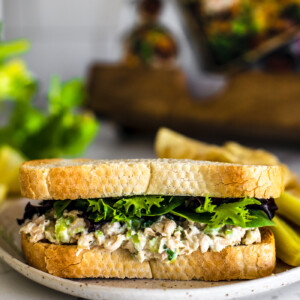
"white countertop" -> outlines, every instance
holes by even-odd
[[[95,142],[86,153],[86,157],[93,158],[105,158],[109,159],[116,158],[150,158],[154,156],[151,140],[131,140],[121,141],[116,133],[115,128],[111,125],[107,123],[102,123],[100,134]],[[2,261],[0,259],[0,300],[33,300],[37,299],[50,300],[59,300],[63,299],[70,300],[74,300],[78,298],[60,293],[43,286],[35,283],[18,273],[12,269]],[[256,300],[276,300],[274,299],[287,300],[300,299],[300,280],[299,283],[293,284],[267,293],[263,293],[255,297]],[[300,158],[299,151],[291,149],[283,149],[272,147],[267,148],[277,155],[278,155],[282,162],[288,164],[291,169],[300,175]],[[243,298],[245,300],[254,299],[255,296]]]

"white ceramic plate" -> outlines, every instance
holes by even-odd
[[[21,252],[20,241],[16,217],[21,217],[27,200],[25,199],[17,199],[4,202],[0,214],[0,257],[15,270],[34,281],[53,289],[69,294],[89,299],[124,300],[157,300],[161,299],[166,300],[171,299],[173,300],[197,298],[210,300],[215,299],[228,299],[256,294],[278,288],[300,280],[300,267],[296,268],[291,268],[281,263],[278,263],[274,275],[261,279],[244,281],[222,282],[184,281],[142,280],[114,280],[98,279],[74,280],[62,279],[48,274],[31,267],[26,264]]]

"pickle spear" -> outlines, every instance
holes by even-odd
[[[278,216],[276,215],[273,219],[276,225],[269,228],[273,231],[275,236],[276,250],[277,257],[278,257],[284,262],[292,266],[300,266],[300,233],[293,228],[286,222]]]
[[[7,193],[7,189],[8,191],[7,185],[0,183],[0,204],[3,204],[1,203],[5,200]]]
[[[21,164],[21,163],[25,161],[25,158],[17,151],[9,146],[4,146],[0,147],[0,184],[5,185],[7,186],[8,190],[8,192],[14,193],[18,193],[20,192],[19,181],[18,179],[19,175],[19,168]],[[0,193],[5,190],[3,187],[0,187]]]
[[[298,187],[287,192],[283,192],[279,198],[275,199],[275,201],[278,207],[278,214],[282,215],[283,216],[287,219],[300,226],[300,187]]]

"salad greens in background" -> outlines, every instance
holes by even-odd
[[[24,159],[39,159],[43,158],[68,157],[82,154],[86,149],[98,132],[99,125],[96,119],[92,113],[80,111],[80,107],[83,105],[86,98],[86,92],[83,79],[75,78],[63,83],[57,75],[51,78],[47,98],[47,108],[42,110],[35,106],[33,100],[38,88],[36,80],[27,67],[24,61],[19,57],[30,49],[30,43],[26,39],[22,39],[10,41],[4,41],[0,39],[0,118],[5,116],[1,115],[1,108],[6,100],[11,102],[11,112],[5,125],[0,128],[0,173],[5,173],[12,169],[16,170]],[[10,180],[17,182],[15,176],[11,179],[2,179],[0,174],[0,200],[1,198],[2,184],[10,185]],[[12,160],[16,164],[7,163]],[[17,190],[16,186],[13,190]]]

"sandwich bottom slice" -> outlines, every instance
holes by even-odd
[[[282,189],[282,177],[280,167],[274,166],[249,166],[182,160],[136,160],[114,161],[66,160],[31,161],[22,165],[20,171],[21,190],[23,195],[35,199],[43,200],[37,206],[29,202],[26,206],[23,218],[18,220],[22,237],[22,247],[27,262],[34,267],[59,277],[70,278],[145,278],[183,280],[190,280],[194,279],[211,281],[260,278],[272,274],[276,263],[274,236],[268,226],[273,226],[272,218],[277,208],[273,198],[278,196]],[[101,181],[101,185],[92,185],[96,177]],[[145,185],[140,184],[142,175]]]

